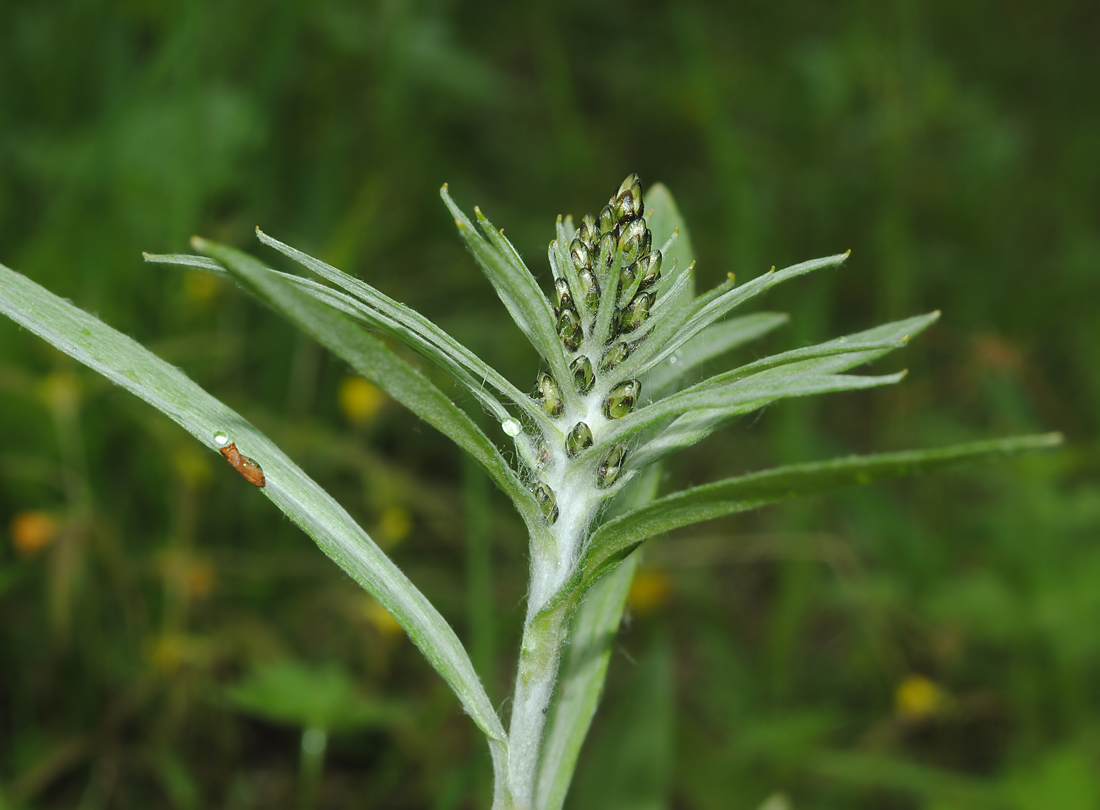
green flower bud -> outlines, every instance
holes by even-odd
[[[595,381],[595,376],[590,359],[586,356],[580,356],[574,360],[570,366],[570,371],[572,372],[576,389],[580,395],[586,395],[592,388]]]
[[[583,332],[579,317],[575,309],[569,308],[560,310],[557,324],[558,332],[564,346],[570,351],[575,351],[583,337]]]
[[[561,415],[564,405],[558,385],[551,375],[546,372],[541,372],[538,376],[535,395],[544,411],[550,416],[557,417]]]
[[[597,280],[594,274],[591,270],[586,270],[580,273],[580,280],[582,287],[581,295],[584,297],[585,305],[589,312],[595,313],[599,305],[600,293],[600,288]]]
[[[596,228],[600,237],[615,231],[617,224],[617,219],[612,208],[608,205],[601,210],[596,220]]]
[[[559,515],[559,511],[556,505],[556,498],[553,490],[544,483],[540,483],[534,488],[533,492],[541,510],[545,521],[549,525],[553,525],[556,521]]]
[[[662,262],[662,255],[659,250],[655,250],[640,257],[637,262],[637,271],[642,280],[639,284],[639,291],[643,291],[648,290],[654,286],[660,281],[661,275],[660,270]]]
[[[624,291],[630,289],[637,277],[638,267],[637,262],[629,265],[624,265],[620,271],[617,295],[621,296]]]
[[[611,419],[620,419],[630,414],[634,407],[636,401],[640,395],[641,389],[640,383],[636,380],[629,380],[615,387],[609,394],[604,404],[604,414]]]
[[[557,309],[560,310],[574,307],[573,300],[568,283],[564,278],[560,278],[555,281],[555,290],[557,301]]]
[[[612,265],[615,258],[617,242],[614,233],[606,233],[601,237],[598,248],[598,255],[594,266],[599,273],[606,272]]]
[[[629,333],[640,327],[648,317],[653,298],[650,294],[638,293],[630,302],[622,313],[618,329],[622,333]]]
[[[600,361],[599,366],[600,372],[606,372],[612,370],[622,363],[629,355],[633,348],[628,344],[624,342],[619,342],[610,347],[604,354]]]
[[[621,261],[623,265],[631,264],[644,254],[649,253],[651,245],[651,235],[643,219],[638,219],[631,222],[623,229],[618,241],[618,246],[621,256]]]
[[[594,251],[598,242],[599,234],[593,214],[586,214],[577,228],[574,236],[587,246],[590,252]]]
[[[620,444],[614,446],[597,467],[596,474],[596,486],[602,489],[612,486],[618,478],[626,454],[624,446]]]
[[[591,430],[585,422],[581,421],[576,424],[570,432],[566,440],[567,456],[573,457],[593,444],[593,436]]]
[[[632,172],[621,184],[614,201],[613,207],[616,217],[621,224],[640,218],[643,213],[643,206],[642,187],[637,174]]]
[[[579,239],[574,239],[570,245],[570,259],[574,267],[579,272],[591,266],[591,259],[589,249],[586,243]]]

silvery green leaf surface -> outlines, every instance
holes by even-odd
[[[494,481],[511,499],[532,532],[540,533],[545,530],[535,501],[495,446],[462,410],[414,368],[345,317],[271,271],[249,255],[215,243],[196,239],[193,247],[222,263],[230,273],[267,304],[321,343],[396,400],[448,437],[480,463]]]
[[[342,291],[310,279],[265,268],[268,272],[350,317],[367,328],[387,335],[405,344],[454,377],[501,423],[512,415],[490,389],[505,397],[531,421],[545,421],[545,416],[529,396],[522,393],[472,352],[414,310],[391,300],[362,282],[257,231],[260,239],[342,287]],[[197,256],[144,254],[147,262],[182,265],[226,275],[225,267],[212,260]],[[360,286],[365,289],[360,296],[355,292]]]
[[[702,330],[682,346],[680,350],[667,358],[665,362],[650,369],[646,381],[648,388],[655,393],[663,393],[674,383],[701,365],[769,332],[787,322],[790,317],[782,313],[754,313],[713,324]]]
[[[338,503],[300,469],[270,439],[175,368],[130,339],[19,274],[0,265],[0,311],[82,363],[154,406],[214,451],[220,449],[214,434],[223,433],[262,468],[265,480],[259,491],[315,541],[319,547],[393,615],[432,665],[453,688],[467,712],[486,735],[499,773],[507,757],[506,734],[459,640],[442,616]]]
[[[580,566],[586,587],[647,538],[682,527],[724,516],[747,511],[785,500],[878,481],[943,470],[978,463],[997,461],[1019,454],[1055,447],[1062,442],[1061,434],[1044,434],[970,443],[929,450],[909,451],[842,458],[822,462],[792,465],[736,477],[690,489],[661,498],[602,525],[592,534]]]
[[[569,373],[563,357],[560,340],[555,329],[552,309],[545,295],[508,240],[475,208],[480,228],[476,227],[453,201],[446,185],[439,192],[453,215],[460,234],[504,304],[510,315],[537,351],[549,365],[555,378],[561,380],[569,379]],[[567,387],[564,392],[567,397],[573,397]]]
[[[879,358],[893,350],[889,345],[878,349],[837,354],[799,360],[793,357],[794,362],[785,363],[781,367],[763,371],[756,377],[765,378],[805,373],[837,373],[854,368]],[[938,320],[940,311],[929,313],[889,323],[870,329],[848,335],[819,345],[821,347],[859,343],[903,341],[922,332]]]
[[[360,316],[369,323],[377,323],[376,328],[403,342],[452,374],[489,408],[499,422],[511,416],[495,399],[486,397],[484,392],[487,385],[506,397],[532,420],[546,421],[542,411],[535,406],[531,398],[519,390],[473,352],[417,311],[386,296],[367,283],[275,239],[257,229],[259,239],[343,290],[363,305]]]
[[[803,262],[778,271],[772,270],[740,286],[734,286],[732,280],[700,296],[653,328],[648,338],[622,366],[622,375],[635,376],[662,362],[707,327],[723,318],[735,308],[779,284],[817,270],[840,265],[848,257],[846,253]]]
[[[654,247],[661,249],[671,239],[675,240],[663,258],[664,272],[669,280],[666,284],[675,280],[682,274],[689,274],[694,257],[693,246],[686,226],[671,194],[663,184],[657,183],[645,192],[644,199],[647,225],[651,232]],[[675,297],[675,304],[678,308],[686,305],[695,297],[694,279],[689,275],[689,284]]]
[[[887,324],[810,347],[769,357],[706,381],[699,388],[715,382],[734,380],[750,372],[756,380],[794,376],[805,373],[838,373],[872,361],[905,344],[907,338],[917,335],[937,320],[939,311]],[[718,410],[701,409],[687,412],[677,418],[635,453],[633,463],[642,466],[675,451],[693,445],[739,414]],[[864,348],[876,342],[879,348]]]
[[[905,377],[905,371],[896,374],[877,376],[808,373],[789,377],[762,379],[755,377],[712,388],[695,389],[672,395],[638,409],[625,418],[610,423],[601,430],[601,447],[608,443],[619,442],[635,434],[685,413],[700,411],[713,411],[727,419],[749,412],[781,399],[850,390],[857,390],[896,383]]]

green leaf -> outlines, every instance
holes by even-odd
[[[505,732],[459,640],[442,616],[338,503],[302,471],[271,440],[176,369],[135,342],[5,266],[0,266],[0,311],[66,353],[156,407],[214,452],[218,449],[214,434],[223,431],[240,450],[261,465],[267,482],[259,491],[296,523],[327,554],[394,616],[432,665],[455,691],[467,712],[488,737],[497,772],[501,774],[508,755]]]
[[[832,392],[863,389],[896,383],[905,377],[905,371],[896,374],[877,376],[864,376],[837,374],[807,374],[790,377],[762,379],[755,377],[712,388],[695,388],[664,398],[637,410],[625,418],[611,422],[601,429],[600,443],[586,452],[594,454],[600,452],[612,443],[617,443],[632,435],[679,415],[699,410],[712,411],[724,420],[755,410],[780,399]],[[636,460],[630,466],[637,466]]]
[[[268,273],[305,292],[313,298],[343,313],[365,327],[388,335],[405,344],[450,374],[470,391],[493,416],[502,423],[511,416],[498,399],[486,390],[487,384],[507,397],[533,422],[547,422],[546,418],[530,397],[522,393],[462,345],[414,311],[394,303],[431,328],[415,331],[354,296],[310,279],[265,268]],[[204,257],[175,254],[143,254],[146,261],[151,263],[188,266],[218,275],[231,276],[223,265]],[[443,338],[438,341],[428,333],[434,329]],[[265,240],[276,241],[264,236],[260,237]]]
[[[693,246],[686,226],[671,194],[663,184],[658,183],[645,192],[644,197],[646,223],[651,232],[653,245],[660,248],[664,254],[662,262],[668,281],[664,284],[671,284],[682,274],[689,274],[689,285],[674,297],[674,307],[686,306],[695,297],[694,280],[689,271],[694,259]]]
[[[637,376],[667,358],[708,326],[722,319],[733,309],[778,284],[823,268],[838,266],[850,255],[846,253],[799,263],[777,272],[773,269],[739,287],[733,286],[732,280],[697,298],[681,310],[677,317],[671,314],[654,327],[649,336],[621,367],[622,376]]]
[[[309,665],[292,661],[284,661],[259,667],[237,684],[228,688],[225,693],[235,706],[246,713],[272,721],[296,726],[303,729],[314,728],[327,732],[349,731],[363,728],[389,725],[407,715],[408,711],[390,701],[383,703],[366,699],[359,694],[346,671],[335,664]]]
[[[666,362],[650,369],[645,381],[648,388],[655,393],[665,390],[682,377],[699,366],[771,331],[789,321],[789,316],[781,313],[755,313],[710,325],[684,344],[680,351],[669,357]]]
[[[194,247],[221,262],[230,273],[267,304],[351,365],[354,369],[453,441],[481,464],[496,483],[511,499],[532,532],[545,532],[541,516],[533,497],[501,456],[497,448],[461,409],[419,372],[342,315],[266,268],[254,258],[237,250],[195,238]]]
[[[265,244],[277,250],[348,293],[358,305],[355,314],[368,325],[404,343],[450,373],[470,390],[490,411],[499,422],[511,417],[495,398],[486,394],[484,386],[489,385],[525,412],[529,419],[549,425],[549,421],[529,396],[520,391],[493,368],[431,321],[411,308],[386,296],[368,284],[269,236],[256,228],[258,238]]]
[[[831,374],[846,371],[880,358],[936,322],[942,313],[934,312],[885,324],[801,350],[807,353],[806,359],[800,359],[795,352],[784,353],[785,362],[780,367],[764,371],[757,375],[758,379],[806,373]],[[846,352],[828,352],[829,347],[850,347],[862,343],[882,343],[881,348]],[[824,349],[818,357],[809,353],[817,349]]]
[[[939,311],[887,324],[830,341],[816,346],[772,356],[711,379],[697,388],[703,388],[716,381],[735,379],[751,372],[755,380],[793,376],[804,373],[838,373],[872,361],[902,345],[907,338],[918,334],[937,320]],[[695,444],[737,415],[717,410],[698,410],[686,412],[634,453],[632,465],[642,466],[675,451]],[[877,342],[881,348],[871,349],[862,348]]]
[[[454,217],[460,233],[513,319],[539,353],[551,367],[555,380],[570,380],[560,340],[555,329],[553,313],[549,302],[538,284],[509,241],[475,208],[480,230],[473,224],[451,199],[448,188],[445,184],[440,191],[441,196]],[[562,385],[563,395],[572,400],[576,395],[569,386]]]
[[[1023,453],[1051,448],[1063,442],[1060,434],[1046,434],[964,444],[931,450],[911,451],[842,458],[824,462],[793,465],[732,478],[669,495],[604,524],[592,535],[578,568],[584,572],[583,590],[647,538],[692,524],[754,509],[780,501],[862,484],[978,463],[988,463]]]

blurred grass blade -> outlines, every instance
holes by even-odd
[[[710,325],[684,344],[679,351],[664,363],[650,370],[647,383],[651,391],[657,392],[662,391],[689,372],[703,364],[752,340],[759,338],[788,321],[790,317],[782,313],[756,313]]]
[[[267,235],[257,228],[256,233],[261,242],[277,250],[343,290],[363,305],[362,316],[375,324],[375,328],[406,344],[453,375],[470,389],[490,410],[499,422],[511,416],[495,399],[485,395],[485,386],[489,385],[524,410],[531,419],[549,423],[529,395],[524,394],[475,354],[431,321],[413,309],[390,298],[368,284],[330,265]]]
[[[476,207],[475,212],[482,229],[477,228],[453,201],[445,184],[440,191],[441,196],[454,217],[460,233],[513,319],[537,351],[550,366],[556,379],[561,380],[570,379],[554,323],[553,313],[548,300],[530,272],[511,245],[492,225]],[[563,392],[572,397],[570,386],[563,386]]]
[[[509,496],[532,531],[546,531],[534,499],[502,457],[496,447],[461,409],[414,368],[345,317],[272,272],[251,256],[240,251],[196,238],[193,247],[221,262],[230,272],[263,301],[351,365],[357,371],[453,441],[477,460],[502,490]]]
[[[316,542],[318,546],[392,614],[434,667],[453,688],[468,713],[488,737],[496,764],[507,759],[505,732],[459,640],[443,617],[354,521],[351,516],[262,433],[179,371],[135,342],[5,266],[0,266],[0,311],[66,353],[162,411],[211,450],[219,449],[213,435],[223,431],[240,450],[261,464],[267,481],[260,491]]]
[[[843,458],[825,462],[791,465],[729,479],[666,496],[604,524],[592,536],[579,568],[585,572],[584,580],[588,585],[647,538],[688,525],[754,509],[784,500],[882,480],[932,472],[971,464],[992,462],[1023,453],[1046,449],[1059,445],[1062,440],[1061,434],[1043,434],[957,445],[931,450],[909,451]]]
[[[608,667],[612,642],[617,635],[638,560],[638,554],[633,556],[597,583],[587,594],[571,620],[569,647],[561,670],[557,694],[553,703],[541,754],[535,806],[540,810],[560,810],[571,783],[580,752],[599,702]],[[627,487],[613,508],[623,511],[638,507],[653,500],[660,476],[660,468],[655,464]]]

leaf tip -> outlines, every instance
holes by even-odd
[[[150,261],[151,259],[151,255],[153,255],[147,252],[143,251],[142,252],[142,256],[145,261]]]
[[[842,261],[847,259],[851,254],[851,249],[847,249],[843,255],[843,257]]]
[[[940,318],[942,314],[942,310],[937,309],[931,313],[931,317],[933,321]]]
[[[189,242],[192,248],[201,252],[206,250],[207,244],[206,240],[196,235],[195,235],[190,238]]]

